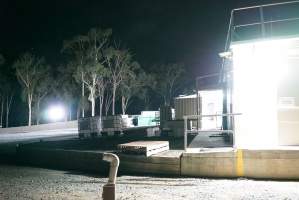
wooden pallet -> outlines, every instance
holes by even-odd
[[[145,155],[146,157],[165,151],[169,150],[169,142],[167,141],[135,141],[137,142],[132,142],[118,145],[118,149],[123,153],[126,154],[141,155]]]

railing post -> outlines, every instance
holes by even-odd
[[[261,24],[261,31],[262,37],[265,37],[266,35],[265,27],[264,18],[263,7],[259,7],[260,18]]]
[[[187,116],[182,117],[184,118],[184,150],[187,151],[187,137],[188,131],[187,120],[188,120]]]

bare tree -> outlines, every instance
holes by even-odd
[[[90,65],[84,69],[83,80],[84,83],[87,87],[89,91],[89,95],[88,99],[91,103],[91,106],[92,116],[95,116],[95,101],[99,94],[97,89],[99,86],[103,87],[103,78],[104,78],[106,69],[105,69],[103,65],[99,64],[97,64],[92,66]],[[100,90],[102,91],[103,88]]]
[[[14,95],[14,86],[8,77],[11,75],[1,67],[0,80],[0,97],[1,107],[1,111],[0,118],[1,116],[0,124],[2,128],[3,125],[4,109],[6,113],[5,120],[5,127],[8,127],[9,123],[9,116]],[[5,64],[5,60],[3,56],[0,53],[0,66]],[[5,110],[4,108],[5,105]]]
[[[106,90],[104,92],[104,104],[105,116],[109,116],[108,115],[112,102],[112,92],[110,87],[109,89],[109,81],[107,84]]]
[[[29,53],[26,53],[20,57],[13,65],[16,71],[16,75],[19,81],[23,88],[23,91],[26,96],[26,100],[28,107],[28,126],[31,126],[32,122],[32,107],[33,97],[36,91],[36,88],[39,82],[42,81],[43,77],[45,64],[45,60],[42,58],[37,57]]]
[[[105,61],[103,58],[102,53],[104,49],[108,43],[112,32],[111,29],[104,30],[100,29],[92,29],[88,32],[87,37],[88,46],[87,57],[87,63],[84,69],[83,81],[86,85],[89,91],[89,101],[91,101],[91,106],[92,116],[95,116],[95,101],[98,96],[100,96],[100,110],[102,110],[103,94],[105,87],[104,81],[107,73],[107,71],[103,65]],[[98,92],[97,90],[98,87]]]
[[[151,101],[151,96],[150,96],[155,87],[156,83],[156,81],[153,75],[143,72],[139,74],[138,78],[138,82],[140,82],[141,87],[142,88],[138,89],[138,92],[136,96],[140,99],[143,100],[144,104],[144,110],[149,110]]]
[[[76,39],[71,42],[67,43],[66,47],[72,51],[76,51],[74,53],[79,61],[80,64],[76,71],[76,75],[75,76],[78,81],[80,77],[83,84],[82,89],[86,86],[89,92],[88,100],[91,102],[91,106],[92,116],[96,115],[95,114],[95,101],[98,95],[97,90],[98,82],[102,77],[105,73],[104,74],[105,69],[103,65],[105,61],[102,55],[103,50],[107,45],[112,32],[111,29],[101,30],[103,29],[91,29],[87,34]],[[82,97],[84,94],[84,90],[82,90]],[[75,54],[79,48],[79,53]],[[75,48],[74,45],[79,47]]]
[[[178,80],[181,78],[185,70],[184,69],[184,65],[182,64],[169,64],[165,65],[157,66],[156,69],[157,69],[155,74],[156,80],[156,84],[155,91],[157,91],[163,99],[164,105],[170,105],[175,92],[176,92],[180,85]]]
[[[140,98],[140,96],[147,85],[148,78],[145,72],[140,69],[139,66],[134,68],[136,69],[132,71],[125,76],[123,81],[121,85],[120,86],[121,100],[122,114],[126,114],[127,109],[129,105],[130,105],[132,101],[132,97],[135,97],[133,96]]]
[[[73,39],[64,41],[62,51],[70,55],[72,59],[72,60],[69,65],[73,67],[73,71],[74,71],[78,72],[78,68],[82,68],[82,66],[86,63],[84,63],[86,56],[87,46],[87,40],[86,36],[79,35],[79,36],[74,37]],[[84,96],[85,94],[85,89],[83,79],[83,71],[80,71],[80,77],[78,82],[81,83],[81,99],[78,108],[82,108],[82,116],[84,119],[85,115],[85,106],[82,106],[85,98]]]
[[[13,99],[13,95],[14,97],[13,93],[10,93],[10,94],[6,96],[6,127],[10,126],[9,125],[9,116],[12,103]]]
[[[2,96],[3,101],[1,107],[1,111],[3,112],[3,105],[5,100],[6,119],[5,122],[6,126],[4,127],[8,127],[9,123],[9,117],[11,106],[13,101],[14,93],[13,85],[10,83],[8,79],[3,77],[2,80],[1,86]],[[1,114],[3,115],[3,113]]]
[[[121,50],[117,48],[113,48],[111,47],[105,51],[104,56],[109,73],[110,77],[110,83],[112,87],[112,115],[115,115],[116,96],[116,92],[119,87],[123,81],[125,77],[132,69],[136,64],[137,63],[132,60],[132,56],[131,53],[127,50]]]
[[[80,97],[80,91],[78,91],[78,87],[80,87],[80,83],[77,82],[73,77],[73,65],[69,63],[68,65],[64,66],[59,66],[58,68],[59,78],[57,78],[57,83],[54,89],[55,92],[58,97],[67,105],[68,113],[68,120],[72,120],[72,110],[73,106],[77,103],[78,107],[77,111],[80,112],[80,101],[78,97]],[[79,113],[77,113],[78,117]]]
[[[108,71],[105,67],[104,69],[105,71],[102,72],[102,76],[99,77],[97,84],[98,95],[99,101],[99,109],[100,119],[102,116],[104,108],[103,110],[103,108],[105,104],[103,103],[106,103],[107,109],[106,116],[109,109],[110,104],[111,105],[109,98],[111,99],[111,94],[109,97],[109,91],[107,89],[109,85],[109,78],[108,80],[109,75]],[[106,93],[106,97],[105,95]],[[105,99],[106,98],[108,99]]]
[[[33,102],[35,109],[35,114],[36,124],[38,125],[40,122],[41,115],[40,113],[40,109],[41,103],[46,96],[52,91],[53,85],[53,79],[49,72],[50,72],[50,68],[49,67],[45,67],[44,72],[45,79],[44,77],[42,81],[40,81],[36,88],[36,93],[33,98]]]

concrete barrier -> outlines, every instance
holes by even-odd
[[[235,153],[233,150],[218,152],[211,152],[189,153],[183,153],[181,160],[181,174],[188,176],[211,177],[236,177],[236,168]]]
[[[93,172],[107,172],[109,167],[107,163],[102,160],[103,154],[105,152],[93,151],[67,150],[61,149],[52,149],[36,147],[32,147],[27,145],[22,145],[17,148],[17,155],[18,161],[22,164],[68,170],[75,170]],[[157,174],[180,175],[180,159],[181,151],[170,151],[168,152],[164,152],[159,155],[154,155],[149,157],[134,155],[130,155],[118,154],[120,161],[119,172],[126,174]]]
[[[240,149],[237,150],[230,148],[228,149],[210,149],[207,151],[192,153],[184,153],[174,150],[153,155],[149,157],[133,155],[118,154],[120,159],[120,171],[124,174],[163,174],[179,176],[179,175],[197,177],[208,177],[231,178],[240,177],[270,179],[299,179],[299,148],[289,149],[256,150]],[[108,165],[102,159],[103,152],[97,151],[66,150],[60,149],[36,148],[26,145],[21,145],[17,150],[17,156],[22,163],[53,168],[97,172],[108,172]]]
[[[79,121],[75,120],[74,121],[60,122],[44,124],[28,126],[24,126],[7,128],[0,128],[0,134],[6,133],[20,133],[36,131],[51,130],[67,129],[74,128],[78,128],[78,122]]]
[[[180,167],[180,158],[182,153],[179,151],[167,151],[169,152],[164,152],[147,157],[139,155],[132,155],[118,154],[118,155],[120,159],[120,172],[124,173],[124,174],[128,173],[139,174],[157,174],[176,175],[176,176],[180,175],[181,170]]]
[[[258,178],[267,179],[299,179],[299,149],[289,150],[279,149],[281,150],[249,150],[246,149],[242,150],[233,150],[225,152],[214,152],[192,153],[183,153],[181,161],[181,175],[204,177],[226,177],[230,178],[237,177]]]
[[[56,149],[30,148],[20,146],[17,150],[17,159],[20,164],[32,165],[42,167],[46,167],[55,169],[72,170],[76,170],[80,171],[89,172],[101,173],[109,171],[109,167],[108,163],[107,163],[102,160],[103,154],[102,152],[84,151],[70,150]]]
[[[299,150],[243,150],[244,174],[245,177],[257,178],[289,179],[299,179]]]

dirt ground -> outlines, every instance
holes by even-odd
[[[186,200],[203,199],[230,199],[278,199],[282,200],[299,199],[299,182],[287,181],[269,181],[238,179],[212,179],[190,178],[172,178],[144,176],[120,176],[117,182],[117,199],[124,200],[155,200],[168,199],[175,200],[182,199]],[[61,171],[37,168],[16,166],[12,165],[0,165],[0,199],[3,200],[7,199],[12,200],[35,199],[33,200],[58,199],[71,200],[84,199],[88,200],[101,199],[102,187],[108,179],[104,177],[97,177],[94,175],[84,175],[73,172]]]

